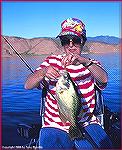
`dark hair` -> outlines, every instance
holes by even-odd
[[[81,35],[83,39],[83,41],[82,45],[84,46],[86,41],[87,41],[87,38]]]

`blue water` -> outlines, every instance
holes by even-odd
[[[27,140],[20,137],[17,133],[17,125],[20,123],[32,124],[35,123],[40,123],[40,115],[39,117],[40,109],[40,105],[41,91],[36,89],[30,90],[25,90],[24,88],[24,84],[28,75],[30,74],[30,72],[20,60],[17,56],[13,58],[3,58],[2,63],[3,61],[2,78],[2,144],[5,145],[23,145],[27,143]],[[107,72],[108,72],[109,80],[108,84],[106,88],[103,92],[104,100],[105,104],[113,111],[115,111],[120,112],[121,108],[120,97],[120,93],[121,89],[120,84],[120,57],[119,53],[116,53],[112,54],[104,54],[100,55],[96,54],[90,54],[90,56],[88,57],[94,58],[100,61],[103,65]],[[34,57],[30,56],[25,58],[33,68],[33,69],[37,68],[44,58],[46,56],[41,56]]]

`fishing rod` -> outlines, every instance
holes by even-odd
[[[18,52],[18,50],[17,52],[15,48],[10,42],[10,41],[3,36],[2,35],[3,38],[10,47],[17,55],[27,67],[33,74],[34,72],[28,63]]]
[[[28,63],[18,52],[15,48],[10,42],[8,39],[7,39],[2,35],[1,35],[6,42],[10,47],[17,55],[22,61],[31,72],[34,73],[33,69],[31,67]],[[42,83],[42,85],[51,95],[54,99],[57,99],[53,96],[55,95],[52,95],[52,94],[48,88],[47,88],[46,84],[43,83],[45,82],[40,82],[41,85]]]

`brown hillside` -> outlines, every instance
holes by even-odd
[[[17,37],[12,37],[6,36],[6,37],[15,48],[20,54],[30,55],[34,55],[51,54],[61,54],[63,51],[63,49],[61,45],[59,40],[58,39],[48,38],[38,38],[28,39]],[[111,45],[103,43],[97,42],[86,42],[85,46],[84,47],[83,51],[87,53],[103,53],[118,52],[120,49],[120,45]],[[8,57],[17,55],[13,52],[6,42],[2,38],[2,57]]]
[[[90,52],[93,53],[105,53],[118,52],[120,48],[120,45],[116,45],[112,44],[114,45],[102,43],[96,42],[91,42],[93,43],[88,43],[87,46]]]

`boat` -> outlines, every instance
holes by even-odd
[[[105,104],[104,107],[104,113],[103,117],[104,125],[104,129],[110,138],[113,144],[113,148],[116,149],[120,149],[121,147],[121,128],[120,121],[121,123],[120,118],[120,113],[116,112],[112,112]],[[41,128],[41,123],[39,124],[30,124],[32,125],[24,124],[18,124],[17,129],[18,134],[22,137],[26,139],[29,139],[30,142],[23,146],[29,146],[29,147],[33,146],[38,147],[38,142],[39,132]]]

